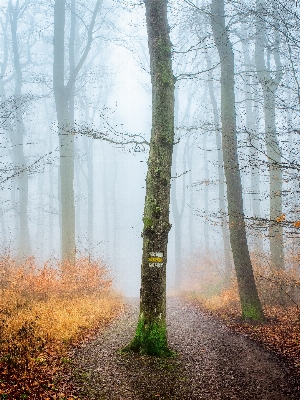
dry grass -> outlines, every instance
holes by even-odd
[[[78,338],[84,332],[97,326],[105,324],[116,316],[122,308],[122,299],[111,291],[112,281],[104,264],[99,261],[91,261],[86,258],[77,259],[75,266],[67,264],[63,265],[46,263],[40,270],[35,264],[34,259],[29,259],[21,265],[8,255],[0,258],[0,398],[4,399],[25,398],[64,398],[58,395],[56,386],[52,383],[54,378],[63,367],[68,344]]]
[[[190,290],[184,292],[187,297],[224,320],[228,326],[235,331],[246,335],[272,349],[286,358],[299,374],[300,372],[300,286],[299,268],[292,267],[287,271],[272,271],[264,260],[255,256],[252,257],[255,277],[260,298],[262,302],[266,320],[263,324],[252,324],[241,320],[241,310],[236,279],[233,274],[230,287],[222,289],[222,275],[212,262],[209,263],[209,269],[202,263],[197,270],[197,261],[192,267],[193,277],[198,274],[197,284],[193,283]],[[212,271],[208,275],[207,270]],[[206,271],[203,276],[202,270]]]

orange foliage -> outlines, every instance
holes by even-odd
[[[279,223],[284,221],[285,220],[285,216],[283,213],[281,216],[276,218],[276,222]]]
[[[34,258],[30,258],[20,265],[9,254],[0,258],[0,398],[18,399],[23,398],[37,399],[44,398],[55,399],[66,398],[66,393],[59,395],[59,388],[54,382],[66,367],[66,361],[67,344],[79,337],[83,330],[87,330],[106,323],[116,316],[121,310],[122,303],[121,299],[110,291],[112,282],[108,275],[107,267],[100,261],[91,261],[87,258],[76,259],[76,265],[47,262],[41,269],[36,266]]]

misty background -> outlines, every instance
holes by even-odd
[[[151,88],[144,5],[138,2],[103,0],[100,4],[93,29],[91,47],[74,83],[74,123],[69,132],[74,137],[74,189],[76,254],[102,258],[110,267],[118,288],[129,296],[139,296],[145,180],[147,169],[148,147],[144,142],[150,139],[151,123]],[[60,161],[58,127],[53,88],[53,66],[54,2],[32,0],[8,1],[0,0],[0,87],[1,99],[0,118],[0,249],[2,253],[10,252],[20,259],[32,256],[41,264],[50,259],[61,258],[61,235],[59,165]],[[223,168],[220,156],[220,60],[213,40],[209,14],[210,1],[170,1],[169,6],[174,74],[177,78],[175,109],[176,143],[174,149],[170,214],[172,227],[169,237],[167,280],[168,291],[172,292],[189,283],[189,267],[195,260],[208,266],[211,260],[223,275],[226,262],[232,263],[229,244]],[[266,155],[264,94],[260,80],[257,56],[257,7],[263,5],[264,12],[259,18],[264,21],[262,52],[266,70],[274,81],[276,135],[279,144],[282,175],[282,214],[285,258],[285,266],[289,269],[291,256],[298,254],[299,186],[298,172],[299,136],[299,5],[291,2],[269,1],[228,1],[226,5],[227,22],[235,57],[237,132],[245,211],[250,251],[268,259],[270,247],[268,233],[270,222],[269,187],[269,159]],[[76,66],[85,52],[92,15],[97,2],[93,0],[81,2],[69,0],[66,9],[65,34],[65,85],[72,72],[69,44],[72,37]],[[77,17],[71,22],[72,12]]]

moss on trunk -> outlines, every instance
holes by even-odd
[[[152,319],[148,324],[142,312],[139,319],[134,339],[123,351],[131,351],[136,352],[141,354],[145,354],[162,357],[167,357],[176,354],[169,349],[167,343],[167,333],[166,324],[164,320],[160,318],[156,319],[157,320]]]
[[[171,53],[171,44],[169,36],[169,28],[167,18],[167,0],[145,0],[152,88],[152,126],[146,183],[146,194],[143,219],[144,225],[142,234],[143,238],[143,251],[141,271],[140,315],[135,336],[133,340],[125,349],[145,354],[164,356],[172,354],[167,345],[166,316],[166,273],[168,236],[171,226],[169,222],[170,189],[172,157],[174,137],[174,78],[172,70]]]

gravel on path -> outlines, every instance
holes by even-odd
[[[137,299],[128,300],[124,314],[110,325],[106,330],[72,351],[73,369],[71,380],[79,398],[91,400],[143,400],[152,399],[183,400],[187,399],[226,400],[300,400],[300,389],[295,378],[277,357],[243,336],[234,334],[222,323],[194,306],[176,298],[168,298],[167,311],[168,336],[170,348],[178,354],[171,358],[159,358],[134,354],[120,354],[119,350],[129,343],[133,337],[137,322],[139,308]]]

